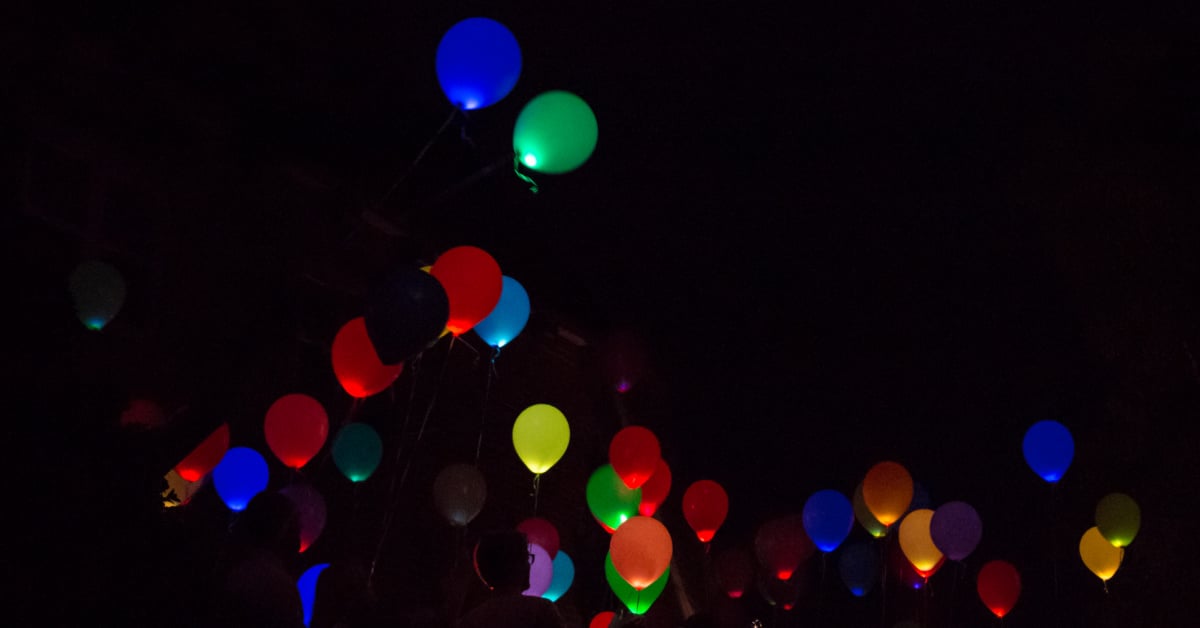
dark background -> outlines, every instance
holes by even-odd
[[[904,463],[936,504],[959,498],[974,504],[984,518],[984,541],[962,568],[950,564],[932,580],[932,599],[892,587],[883,623],[923,617],[931,627],[992,622],[973,592],[975,571],[992,557],[1012,560],[1024,576],[1024,594],[1006,625],[1184,625],[1187,576],[1198,553],[1190,536],[1200,379],[1194,354],[1198,327],[1196,23],[1185,9],[951,2],[810,6],[488,3],[122,2],[18,10],[3,51],[10,108],[6,160],[11,282],[13,415],[17,492],[19,590],[31,611],[159,623],[195,605],[209,550],[219,546],[225,511],[208,490],[181,515],[139,510],[158,477],[221,421],[231,422],[235,443],[263,447],[260,417],[274,397],[300,389],[321,398],[337,425],[351,409],[328,369],[328,346],[341,323],[358,314],[369,281],[395,265],[428,263],[456,244],[482,246],[529,289],[535,310],[527,331],[501,357],[484,417],[489,503],[467,536],[529,516],[529,478],[507,443],[507,423],[530,402],[559,404],[573,423],[572,449],[543,483],[539,511],[557,522],[580,573],[560,607],[583,620],[613,604],[599,572],[607,538],[587,515],[582,486],[621,424],[646,424],[659,434],[676,483],[662,515],[675,534],[679,587],[668,590],[647,621],[670,626],[683,611],[677,589],[699,606],[712,602],[702,555],[678,513],[683,487],[703,477],[725,484],[732,511],[713,548],[750,547],[756,525],[773,515],[799,511],[810,492],[830,486],[850,494],[871,463],[888,458]],[[444,342],[354,417],[378,426],[389,447],[376,481],[353,490],[321,460],[305,471],[330,501],[330,526],[307,562],[374,557],[390,481],[416,451],[375,582],[392,616],[475,601],[451,532],[429,507],[428,486],[440,465],[473,457],[488,368],[481,341],[470,335],[448,355]],[[512,29],[524,51],[524,73],[511,96],[434,134],[450,112],[432,72],[437,40],[458,19],[489,15]],[[537,196],[505,168],[486,169],[510,150],[511,124],[525,101],[552,87],[576,91],[595,109],[601,132],[595,156],[574,174],[538,177]],[[1125,491],[1142,504],[1143,528],[1106,595],[1074,551],[1100,496]],[[854,601],[815,558],[800,609],[777,615],[754,597],[743,611],[787,624],[859,625],[880,621],[880,593]],[[103,333],[86,332],[72,316],[65,278],[80,260],[97,257],[118,265],[130,284],[125,309]],[[1054,492],[1025,467],[1019,448],[1024,429],[1046,417],[1063,421],[1076,436],[1076,461]],[[133,438],[114,427],[129,398],[153,398],[173,416],[166,427]],[[615,394],[607,358],[634,345],[645,356],[632,391]],[[401,425],[430,407],[430,431],[419,444]]]

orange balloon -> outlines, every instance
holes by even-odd
[[[878,521],[889,528],[906,513],[912,501],[913,493],[913,483],[911,475],[903,466],[895,462],[886,461],[875,464],[868,472],[863,482],[863,498],[868,508]]]
[[[916,571],[926,577],[932,574],[943,559],[943,554],[936,546],[933,541],[930,530],[930,523],[934,514],[932,509],[920,509],[910,512],[901,523],[899,533],[899,543],[905,556]]]
[[[621,577],[634,589],[640,591],[655,583],[669,567],[673,551],[673,544],[669,533],[663,524],[655,519],[643,516],[636,516],[627,520],[616,529],[610,541],[610,552],[613,565]]]

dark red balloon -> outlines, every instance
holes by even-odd
[[[1021,593],[1021,581],[1019,573],[1011,563],[1003,560],[993,560],[984,565],[979,572],[977,579],[977,590],[981,600],[998,618],[1004,617],[1015,605]]]
[[[927,585],[928,578],[936,574],[945,563],[945,557],[941,558],[930,571],[922,571],[915,568],[905,555],[899,543],[893,543],[889,558],[890,573],[898,574],[899,581],[907,588],[918,590]]]
[[[652,476],[641,486],[642,494],[642,500],[639,506],[639,514],[643,516],[653,516],[669,494],[672,478],[670,469],[664,460],[660,459],[659,463]]]
[[[683,496],[683,510],[685,518],[701,542],[709,542],[723,523],[728,513],[728,496],[721,485],[711,480],[700,480],[688,487]]]
[[[332,347],[332,364],[335,375],[346,392],[356,398],[365,398],[386,390],[402,372],[403,363],[389,365],[382,363],[367,333],[364,317],[357,317],[345,323],[335,336]]]
[[[264,429],[268,445],[274,453],[286,466],[296,469],[301,468],[319,452],[327,438],[329,426],[328,417],[324,408],[318,401],[307,395],[301,394],[290,394],[281,397],[273,403],[267,412],[264,422]]]
[[[653,475],[661,459],[661,452],[658,439],[649,429],[638,426],[630,426],[619,431],[610,442],[609,451],[609,460],[614,470],[629,489],[639,488]]]
[[[492,312],[500,298],[503,282],[500,266],[487,252],[472,246],[458,246],[445,251],[433,264],[430,273],[442,284],[449,301],[449,317],[446,328],[456,336],[468,331]]]
[[[789,580],[800,565],[813,554],[816,548],[805,532],[801,515],[795,514],[769,520],[760,527],[755,537],[755,553],[760,563],[771,575],[780,580]]]
[[[224,456],[229,447],[230,433],[228,424],[224,423],[203,440],[192,452],[176,465],[175,470],[181,477],[189,482],[198,481],[212,471]]]
[[[529,543],[539,545],[553,558],[557,555],[560,547],[560,538],[556,527],[548,520],[538,517],[531,517],[518,524],[517,530],[525,534]]]
[[[754,568],[751,558],[745,551],[737,549],[727,549],[718,554],[714,562],[714,567],[720,588],[729,598],[736,599],[741,598],[754,581]]]

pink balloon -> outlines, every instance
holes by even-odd
[[[553,578],[553,560],[545,549],[536,544],[529,544],[529,551],[531,558],[529,580],[530,584],[529,588],[523,591],[523,595],[533,597],[540,597],[548,590]]]
[[[294,504],[300,524],[300,542],[299,551],[304,553],[320,536],[326,522],[326,505],[322,496],[312,485],[301,483],[294,483],[280,489],[280,493],[286,496]]]

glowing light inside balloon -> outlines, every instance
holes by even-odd
[[[525,154],[522,159],[524,164],[529,167],[536,167],[537,163],[537,159],[535,155],[531,154]]]

